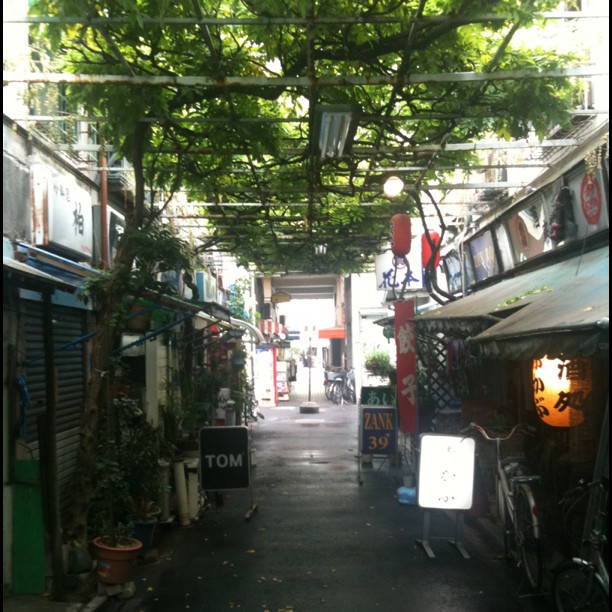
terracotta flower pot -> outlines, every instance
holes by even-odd
[[[141,541],[131,537],[127,545],[111,546],[106,542],[107,537],[101,536],[93,540],[94,549],[97,560],[97,573],[99,581],[108,584],[123,584],[132,580],[134,563],[143,545]]]

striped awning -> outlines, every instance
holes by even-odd
[[[276,335],[279,336],[283,333],[286,337],[288,333],[285,326],[277,322],[270,319],[266,319],[259,322],[259,327],[262,333],[267,336],[272,337]]]

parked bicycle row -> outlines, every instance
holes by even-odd
[[[357,400],[356,395],[354,368],[343,369],[343,368],[324,369],[324,384],[326,397],[337,405],[344,403],[355,404]]]
[[[604,611],[609,609],[608,531],[608,474],[589,483],[583,480],[566,492],[558,502],[562,523],[562,530],[567,540],[565,548],[570,552],[568,556],[550,567],[550,595],[558,612],[578,611]],[[537,488],[541,481],[540,475],[535,475],[522,454],[503,455],[501,443],[509,441],[517,432],[533,436],[533,431],[521,424],[516,425],[506,434],[494,434],[474,422],[460,432],[464,435],[480,434],[485,440],[495,443],[495,492],[498,517],[504,529],[505,557],[523,571],[532,592],[538,592],[542,589],[545,575],[546,527],[544,515],[552,516],[556,513],[545,513],[538,500]]]

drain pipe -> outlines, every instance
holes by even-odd
[[[190,525],[188,498],[185,470],[185,465],[183,460],[175,460],[173,463],[173,471],[175,487],[176,491],[179,520],[179,524],[182,526],[186,526]]]
[[[160,496],[160,508],[161,510],[160,521],[163,522],[167,521],[170,517],[170,497],[169,493],[170,487],[170,462],[161,460],[159,462],[161,472],[162,484],[162,492]]]
[[[188,509],[189,519],[194,521],[197,517],[199,512],[199,480],[198,475],[199,459],[196,458],[186,463],[187,473],[187,485]]]

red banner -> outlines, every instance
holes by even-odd
[[[416,338],[414,321],[415,305],[414,299],[395,303],[395,336],[397,352],[397,393],[398,409],[401,431],[406,434],[417,433],[417,395],[416,372]]]

